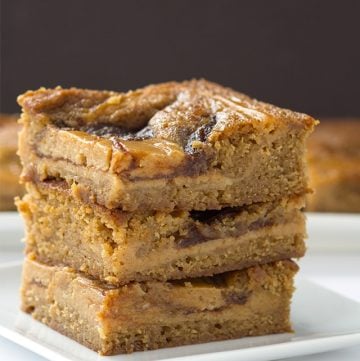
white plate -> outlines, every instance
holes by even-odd
[[[2,290],[0,300],[0,334],[30,350],[51,360],[62,361],[77,360],[84,361],[115,360],[119,361],[138,360],[204,360],[208,361],[217,360],[239,360],[256,361],[270,360],[337,349],[353,345],[360,344],[360,303],[350,300],[306,280],[298,280],[297,291],[294,298],[292,316],[295,334],[285,334],[245,338],[243,339],[172,348],[117,356],[103,357],[34,320],[30,316],[19,311],[19,300],[18,293],[21,269],[21,263],[0,266],[0,284]]]

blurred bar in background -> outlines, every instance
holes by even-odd
[[[20,160],[16,153],[17,151],[17,136],[20,126],[17,122],[18,115],[10,115],[0,114],[0,211],[6,211],[15,210],[14,197],[23,195],[23,188],[19,183],[19,176],[21,171]]]
[[[360,212],[360,119],[342,118],[344,119],[323,119],[309,139],[308,156],[310,179],[310,186],[314,189],[314,193],[308,198],[308,210],[312,211],[327,212]]]

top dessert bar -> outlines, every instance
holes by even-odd
[[[86,201],[93,201],[110,208],[119,208],[130,211],[147,208],[155,210],[170,211],[174,209],[191,210],[219,209],[223,207],[270,201],[292,195],[301,195],[307,192],[304,156],[306,138],[317,122],[309,116],[262,103],[238,92],[204,80],[192,80],[180,83],[172,82],[149,86],[125,93],[60,88],[29,91],[17,99],[23,108],[22,121],[24,126],[20,137],[19,152],[24,166],[22,180],[35,182],[52,179],[64,179],[71,185],[76,185],[76,189]]]

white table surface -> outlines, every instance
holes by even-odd
[[[360,302],[360,247],[352,252],[333,250],[330,251],[310,249],[306,257],[300,261],[301,273],[301,277],[306,277],[319,284],[335,291],[343,295]],[[294,361],[360,361],[360,345],[356,347],[303,357],[297,357],[288,359]],[[0,360],[14,360],[43,361],[45,359],[1,337],[0,338]],[[23,258],[20,245],[14,249],[7,247],[3,247],[0,242],[0,263],[15,261]],[[359,247],[360,245],[360,233],[359,235]]]

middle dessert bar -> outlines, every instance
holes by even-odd
[[[231,270],[238,270],[254,265],[278,260],[303,256],[305,250],[304,239],[305,235],[304,216],[301,210],[304,204],[304,197],[294,197],[272,202],[254,204],[249,206],[228,208],[214,211],[175,211],[168,213],[158,211],[126,212],[119,210],[110,210],[94,203],[85,203],[82,199],[74,197],[75,192],[70,190],[65,182],[50,181],[27,185],[28,193],[18,204],[27,224],[26,252],[41,262],[66,265],[110,284],[119,285],[132,281],[180,279],[190,277],[207,276]]]

